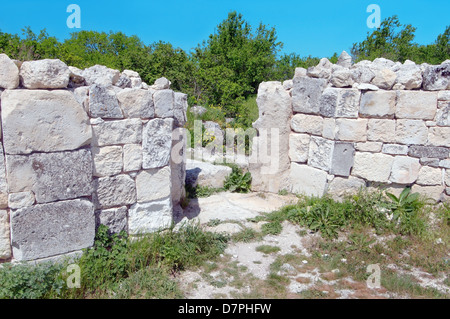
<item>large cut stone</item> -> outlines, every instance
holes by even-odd
[[[90,143],[92,136],[92,131],[89,123],[89,119],[83,108],[76,100],[73,94],[68,91],[57,90],[53,91],[33,90],[7,90],[2,95],[2,120],[4,145],[6,154],[28,154],[32,152],[52,152],[73,150]]]
[[[123,231],[127,231],[128,220],[127,219],[128,210],[126,206],[122,207],[97,211],[95,212],[96,222],[96,227],[101,226],[99,225],[104,225],[108,227],[110,233],[119,233]]]
[[[19,70],[17,66],[8,56],[4,54],[0,54],[0,88],[9,89],[16,89],[19,85]]]
[[[292,130],[297,133],[306,133],[320,136],[322,134],[323,126],[323,119],[321,116],[304,114],[297,114],[292,117],[291,124]]]
[[[128,227],[130,235],[137,235],[156,232],[171,227],[173,220],[172,214],[173,207],[171,198],[169,197],[163,200],[146,203],[139,203],[132,206],[129,211]]]
[[[96,118],[98,117],[108,119],[120,119],[124,118],[122,111],[120,107],[118,99],[114,90],[110,88],[98,85],[92,85],[89,90],[89,95],[90,99],[89,104],[89,108],[90,116]]]
[[[355,143],[355,148],[357,151],[364,152],[368,152],[377,153],[381,152],[383,144],[384,143],[378,142],[364,142],[362,143]]]
[[[291,192],[298,194],[302,194],[308,196],[313,196],[320,197],[324,195],[327,187],[327,173],[319,169],[313,168],[306,165],[301,165],[296,163],[292,163],[290,171],[290,185],[292,185]]]
[[[423,76],[423,86],[424,90],[431,91],[448,90],[450,85],[450,63],[444,63],[440,65],[429,65],[425,70]]]
[[[93,200],[97,209],[103,209],[120,206],[135,204],[137,199],[136,194],[136,188],[135,181],[128,175],[118,175],[113,177],[106,177],[100,178],[94,182],[94,187]]]
[[[393,118],[395,113],[396,101],[396,91],[386,91],[382,90],[380,91],[371,91],[365,92],[362,96],[361,100],[360,113],[363,116],[368,117]]]
[[[124,113],[126,118],[140,118],[144,119],[153,118],[155,114],[155,108],[153,100],[153,96],[151,92],[147,90],[139,89],[135,89],[127,88],[117,94],[117,97],[120,103],[122,109]]]
[[[396,141],[397,143],[410,145],[414,144],[419,145],[423,145],[427,142],[428,134],[428,129],[423,121],[417,120],[396,120]]]
[[[25,260],[31,260],[49,257],[79,250],[92,246],[94,242],[95,232],[95,224],[94,207],[90,201],[77,199],[73,200],[33,206],[17,210],[11,213],[11,233],[14,258],[20,261]]]
[[[341,88],[347,87],[351,87],[354,83],[354,81],[352,77],[352,71],[346,68],[338,68],[337,70],[333,70],[330,81],[334,87]]]
[[[4,210],[0,210],[0,260],[5,259],[7,259],[11,257],[10,232],[10,228],[8,211]]]
[[[404,145],[396,144],[384,144],[382,150],[383,153],[393,155],[407,155],[408,153],[408,146]]]
[[[353,89],[342,89],[328,88],[324,90],[323,94],[320,99],[320,114],[325,117],[358,118],[359,103],[360,97],[361,94],[359,90]]]
[[[139,144],[127,144],[123,146],[123,168],[125,172],[139,171],[142,167],[142,146]]]
[[[368,119],[336,119],[336,139],[341,141],[362,142],[367,141],[367,129]]]
[[[388,182],[391,171],[392,165],[393,165],[394,157],[389,155],[376,153],[356,152],[354,161],[354,165],[352,171],[352,175],[362,178],[369,181],[385,183]]]
[[[353,143],[348,143],[336,142],[334,145],[333,155],[332,157],[330,174],[335,175],[342,176],[346,177],[349,176],[354,163],[355,148]]]
[[[142,123],[140,119],[124,119],[126,120],[109,121],[101,122],[98,124],[92,126],[93,136],[93,145],[98,146],[108,146],[112,145],[133,144],[140,144],[142,140]]]
[[[9,192],[14,193],[31,191],[35,194],[37,203],[46,203],[59,200],[73,199],[85,196],[91,196],[93,190],[92,185],[92,172],[93,168],[91,151],[84,149],[81,150],[65,152],[51,153],[36,153],[29,155],[6,155],[6,162]]]
[[[320,115],[327,117],[334,117],[336,113],[336,110],[338,103],[340,89],[334,88],[327,88],[322,92],[324,93],[320,96],[319,103],[319,110]]]
[[[218,165],[214,165],[209,163],[192,160],[187,159],[186,164],[186,183],[194,187],[200,186],[202,187],[219,188],[223,188],[225,179],[231,174],[232,170],[230,167]]]
[[[158,169],[153,169],[142,171],[136,176],[137,203],[142,203],[154,201],[163,199],[171,195],[171,171],[170,166],[166,166],[166,167]]]
[[[439,101],[438,104],[438,109],[436,115],[435,121],[438,126],[450,126],[450,101]]]
[[[412,158],[404,156],[397,156],[394,160],[392,167],[392,172],[390,177],[390,181],[394,183],[403,184],[411,184],[417,180],[421,166],[418,158]]]
[[[420,89],[423,81],[422,76],[422,71],[420,67],[413,62],[409,63],[405,62],[396,73],[397,73],[397,78],[396,83],[399,84],[407,90]]]
[[[329,185],[327,193],[337,200],[340,200],[347,196],[357,194],[358,192],[366,187],[366,182],[363,180],[356,177],[350,176],[349,178],[335,177]]]
[[[96,65],[94,66],[83,70],[82,75],[85,79],[87,85],[89,86],[95,84],[104,86],[108,86],[115,85],[119,81],[121,73],[117,70],[110,69],[105,66]]]
[[[395,129],[396,131],[396,121],[387,119],[369,119],[368,124],[368,131],[367,133],[369,141],[384,142],[389,143],[394,143],[396,140]]]
[[[187,115],[188,103],[187,101],[188,95],[183,93],[175,92],[174,95],[175,100],[173,101],[175,102],[174,107],[174,113],[175,125],[178,127],[183,127],[185,124],[187,120]]]
[[[289,155],[292,162],[306,163],[308,159],[310,139],[311,139],[310,135],[306,134],[299,134],[291,133],[289,139]]]
[[[154,93],[155,113],[156,117],[163,118],[173,118],[174,116],[174,109],[175,99],[174,92],[171,90],[166,89],[168,90],[159,90]]]
[[[427,166],[423,166],[420,170],[419,175],[417,180],[417,184],[425,186],[435,186],[442,185],[442,169],[440,168],[435,168]]]
[[[21,77],[23,86],[28,89],[52,89],[67,88],[69,81],[71,72],[65,63],[57,59],[43,59],[45,60],[31,61],[27,61],[23,63],[20,69],[20,77]]]
[[[325,88],[328,80],[322,79],[318,79],[306,77],[295,77],[293,81],[294,85],[292,92],[292,104],[294,112],[312,114],[319,114],[320,109],[320,105],[319,101],[323,91]]]
[[[397,76],[395,72],[389,69],[385,68],[383,69],[373,68],[372,70],[376,76],[372,79],[371,84],[372,84],[380,88],[380,89],[389,90],[392,88],[396,80]]]
[[[316,137],[312,136],[309,148],[308,165],[317,168],[321,169],[328,172],[330,170],[331,166],[332,159],[334,147],[335,142],[320,137]]]
[[[428,136],[428,144],[434,146],[439,146],[450,147],[450,127],[432,127],[429,129]]]
[[[122,146],[108,146],[106,147],[100,147],[102,148],[94,147],[92,149],[92,154],[94,161],[94,176],[99,177],[111,176],[121,174],[123,166]]]
[[[426,198],[431,199],[437,202],[441,200],[444,194],[445,188],[444,186],[423,186],[416,184],[415,183],[412,187],[411,192],[414,193],[418,193]]]
[[[436,114],[437,106],[437,92],[410,91],[397,91],[397,97],[396,118],[402,119],[403,118],[407,119],[430,120],[434,120]]]
[[[450,151],[449,149],[444,147],[440,147],[422,146],[412,145],[409,149],[408,155],[413,157],[422,158],[430,158],[445,159],[449,157]]]
[[[172,143],[173,119],[153,119],[146,124],[143,131],[143,169],[160,168],[168,165],[171,154]]]

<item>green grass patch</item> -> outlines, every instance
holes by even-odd
[[[280,247],[268,245],[261,245],[257,247],[256,246],[256,251],[266,254],[271,254],[279,252],[281,249]]]

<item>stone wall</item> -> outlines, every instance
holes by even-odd
[[[258,96],[260,118],[254,125],[259,131],[276,126],[284,128],[288,126],[290,130],[281,129],[278,136],[272,134],[271,139],[276,139],[281,148],[278,154],[271,157],[279,162],[278,170],[269,175],[262,174],[258,165],[251,166],[252,175],[257,177],[254,189],[260,191],[278,191],[284,189],[297,193],[320,196],[328,192],[336,196],[365,187],[384,186],[397,193],[407,186],[412,186],[412,190],[425,195],[437,201],[449,199],[450,192],[450,60],[438,65],[417,65],[413,62],[397,63],[384,59],[377,59],[373,62],[363,61],[353,65],[350,56],[343,52],[336,65],[323,58],[318,65],[307,70],[298,67],[294,79],[284,82],[270,82],[261,84]],[[264,146],[266,142],[260,135],[254,141],[254,150]]]
[[[119,72],[99,65],[83,70],[67,66],[59,60],[46,60],[27,62],[12,61],[5,54],[0,54],[0,95],[2,128],[0,166],[0,260],[35,260],[76,252],[93,244],[96,229],[101,223],[109,226],[112,232],[126,231],[132,235],[150,232],[171,226],[173,213],[184,193],[185,166],[183,162],[184,144],[178,143],[184,135],[178,129],[186,122],[187,96],[170,90],[170,82],[164,78],[157,80],[153,86],[143,83],[137,73],[132,71]]]

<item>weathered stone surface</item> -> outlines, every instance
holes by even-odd
[[[204,187],[219,188],[223,188],[225,179],[231,174],[232,170],[230,167],[218,165],[214,165],[209,163],[192,160],[187,159],[186,164],[186,183],[195,187],[200,186]]]
[[[423,74],[423,89],[429,91],[448,90],[450,85],[450,63],[444,64],[439,65],[427,66]]]
[[[350,68],[352,65],[352,58],[346,51],[342,51],[342,52],[340,55],[336,64],[345,68]]]
[[[123,168],[124,172],[128,172],[137,171],[141,170],[142,166],[142,157],[143,159],[142,150],[142,146],[138,144],[127,144],[123,146]]]
[[[354,163],[355,148],[353,143],[348,143],[336,142],[334,146],[333,154],[332,158],[330,174],[339,176],[343,176],[345,177],[349,176]]]
[[[450,127],[431,127],[428,132],[428,144],[434,146],[439,146],[450,147]]]
[[[82,73],[83,71],[75,67],[69,66],[70,75],[69,80],[69,85],[67,85],[71,88],[76,88],[81,87],[86,85],[86,83],[84,77],[83,78]]]
[[[447,160],[441,160],[439,163],[439,167],[441,167],[445,168],[450,169],[450,160],[446,159]]]
[[[375,74],[369,66],[370,65],[370,61],[361,61],[353,66],[352,69],[352,76],[353,80],[357,83],[363,83],[370,84],[373,79],[374,79],[375,75]]]
[[[5,152],[9,154],[27,154],[33,152],[51,152],[73,150],[90,143],[92,137],[92,133],[87,115],[72,93],[60,90],[51,91],[35,90],[7,90],[2,95],[2,121]]]
[[[396,91],[388,91],[382,90],[380,91],[368,91],[363,94],[361,99],[360,114],[365,117],[393,118],[395,113],[396,103]]]
[[[362,91],[377,91],[381,90],[376,86],[371,84],[366,83],[362,83],[360,84],[354,85],[354,89],[355,88]]]
[[[8,192],[8,188],[6,176],[6,172],[5,159],[3,152],[3,146],[1,142],[0,145],[0,209],[6,209],[8,206],[7,200],[8,196],[7,194]]]
[[[6,162],[8,181],[8,188],[10,193],[15,193],[29,191],[33,191],[36,197],[37,203],[45,203],[60,200],[72,199],[85,196],[90,196],[92,193],[92,156],[90,150],[82,149],[83,150],[65,152],[51,153],[36,153],[29,155],[6,155]]]
[[[140,119],[123,119],[125,120],[109,121],[102,122],[96,125],[92,125],[93,137],[92,144],[96,146],[106,146],[128,144],[140,144],[142,141],[142,123]]]
[[[283,82],[283,88],[288,91],[290,91],[293,87],[293,80],[287,80]]]
[[[396,83],[401,85],[404,89],[408,90],[419,89],[421,88],[423,79],[422,78],[422,71],[420,67],[413,62],[409,63],[405,62],[399,69],[397,72],[397,76]]]
[[[170,89],[171,82],[167,79],[168,78],[163,77],[156,80],[155,81],[153,86],[151,87],[156,90],[161,90]]]
[[[173,219],[172,214],[172,201],[170,197],[163,200],[140,204],[140,203],[133,205],[130,209],[128,222],[129,234],[136,235],[151,233],[164,229],[169,228],[172,224]]]
[[[173,119],[153,119],[146,124],[143,131],[143,141],[142,145],[143,149],[143,169],[160,168],[166,166],[169,164],[170,155],[172,144]]]
[[[128,211],[127,206],[123,206],[123,207],[97,211],[95,213],[96,223],[96,227],[101,226],[99,225],[104,225],[108,227],[111,234],[117,234],[123,231],[127,231],[128,225],[127,227],[128,221],[127,217]]]
[[[322,137],[329,139],[335,139],[337,127],[336,129],[336,120],[333,118],[324,118],[323,120],[323,124]]]
[[[389,69],[383,68],[385,69],[379,69],[373,68],[372,70],[376,76],[372,79],[371,84],[372,84],[380,88],[380,89],[389,90],[391,89],[396,81],[397,76],[395,72]]]
[[[120,105],[124,113],[126,118],[138,118],[147,119],[155,117],[155,110],[152,93],[148,90],[127,88],[116,95],[120,103]]]
[[[389,155],[376,153],[356,152],[355,157],[352,175],[365,179],[369,181],[385,183],[388,182],[394,160],[394,157]]]
[[[442,169],[440,168],[435,168],[427,166],[423,166],[420,170],[419,175],[417,180],[417,184],[425,186],[433,186],[442,185]]]
[[[109,86],[114,85],[119,81],[121,73],[117,70],[110,69],[104,66],[98,65],[83,70],[82,76],[85,78],[86,83],[88,86],[96,84],[108,87]]]
[[[174,92],[171,90],[159,90],[154,93],[155,114],[157,116],[155,117],[164,118],[174,117],[174,111],[175,99]]]
[[[175,101],[174,108],[174,115],[175,125],[178,127],[183,127],[187,121],[187,115],[188,103],[187,101],[188,95],[183,93],[175,92],[174,95],[174,103]]]
[[[293,79],[294,85],[292,92],[291,90],[292,98],[292,106],[294,112],[312,114],[319,114],[320,110],[320,105],[319,101],[326,86],[328,82],[324,79],[317,79],[306,77],[296,77]]]
[[[364,152],[368,152],[377,153],[381,152],[383,144],[384,143],[378,142],[364,142],[362,143],[355,143],[355,148],[357,151]]]
[[[94,171],[93,175],[97,177],[113,176],[122,173],[123,163],[122,146],[108,146],[106,147],[100,147],[102,148],[94,147],[92,149],[92,154],[94,162]]]
[[[115,85],[116,86],[123,89],[127,88],[131,88],[132,83],[131,80],[126,74],[122,73],[121,74],[118,80]]]
[[[16,89],[19,85],[19,69],[15,63],[5,54],[0,54],[0,88],[9,89]]]
[[[331,71],[333,64],[326,58],[322,58],[317,66],[308,68],[307,71],[307,75],[313,78],[320,78],[329,79],[331,75]]]
[[[186,198],[185,182],[186,180],[186,164],[185,164],[187,160],[186,155],[186,140],[188,132],[183,129],[178,129],[175,133],[174,141],[175,141],[172,151],[172,156],[170,165],[171,167],[171,177],[172,189],[171,194],[174,205],[179,204],[183,198]]]
[[[292,163],[290,173],[290,185],[292,185],[291,192],[298,194],[303,194],[307,196],[315,196],[319,197],[323,196],[326,190],[327,184],[327,173],[321,170],[307,166],[308,165],[301,165],[296,163]]]
[[[333,86],[339,88],[351,87],[353,85],[354,81],[352,77],[352,71],[346,68],[341,68],[343,69],[338,69],[334,71],[332,73],[330,81]]]
[[[120,119],[124,118],[118,99],[114,90],[110,88],[94,84],[90,87],[89,92],[89,112],[91,117],[98,117],[108,119]]]
[[[310,142],[308,160],[308,165],[317,168],[321,169],[328,172],[330,170],[333,154],[334,146],[335,142],[320,137],[316,137],[312,136]]]
[[[422,166],[439,167],[440,160],[436,158],[420,158],[420,163]]]
[[[326,117],[358,118],[360,91],[355,89],[342,89],[328,88],[324,90],[324,91],[322,96],[320,100],[320,114]]]
[[[439,91],[438,94],[438,101],[448,101],[446,102],[450,101],[450,90],[445,90],[447,91]]]
[[[43,59],[45,60],[33,61],[27,61],[23,63],[20,69],[20,76],[23,86],[28,89],[52,89],[67,88],[71,73],[67,65],[63,62],[57,59]]]
[[[394,144],[384,144],[382,150],[383,153],[393,155],[407,155],[408,153],[408,146],[404,145]]]
[[[75,251],[92,246],[94,242],[95,230],[95,223],[94,208],[91,202],[80,199],[33,206],[17,210],[11,213],[11,233],[14,258],[20,261],[39,259]]]
[[[307,162],[308,158],[310,141],[311,139],[310,135],[306,134],[298,134],[292,133],[289,137],[289,155],[292,162],[305,163]]]
[[[396,120],[396,129],[395,134],[397,143],[409,145],[415,144],[418,145],[423,145],[427,142],[428,134],[428,129],[423,121],[417,120]]]
[[[10,193],[8,197],[8,204],[9,208],[14,209],[18,209],[27,207],[32,206],[35,202],[35,197],[32,191],[25,191],[27,192],[14,193]]]
[[[201,106],[194,106],[190,108],[190,112],[194,114],[196,116],[201,116],[207,112],[207,109],[205,107]]]
[[[440,147],[422,146],[412,145],[409,149],[408,155],[413,157],[422,158],[431,158],[444,159],[448,158],[450,154],[450,150],[449,149],[444,147]]]
[[[166,167],[158,169],[153,169],[142,171],[137,175],[136,180],[137,199],[138,203],[142,203],[149,202],[157,200],[161,200],[171,195],[171,171],[170,166],[166,166]]]
[[[444,179],[446,185],[449,186],[450,186],[450,169],[446,169]]]
[[[391,171],[390,181],[394,183],[403,184],[412,184],[417,180],[421,166],[419,160],[420,159],[403,156],[397,156],[394,160],[392,167],[392,173]]]
[[[354,195],[358,193],[362,189],[366,188],[366,183],[364,180],[351,176],[349,178],[337,177],[333,179],[329,186],[327,193],[332,196],[336,200],[342,199],[348,195]]]
[[[135,204],[137,199],[136,192],[136,186],[134,180],[128,175],[118,175],[113,177],[104,177],[94,181],[94,186],[93,201],[95,204],[97,209],[103,209],[120,206]]]
[[[320,115],[327,117],[333,117],[335,116],[339,98],[340,89],[334,88],[326,88],[321,96],[319,100],[320,110]]]
[[[450,126],[450,101],[439,101],[438,104],[438,108],[435,119],[436,123],[436,125],[441,126]]]
[[[367,140],[367,125],[368,121],[365,119],[336,119],[336,126],[337,128],[336,139],[341,141],[364,142]]]
[[[10,233],[10,228],[8,212],[5,210],[0,210],[0,260],[5,259],[7,259],[11,257]]]
[[[373,141],[390,143],[394,143],[396,139],[395,133],[396,127],[396,120],[380,119],[369,119],[368,124],[368,131],[367,133],[369,141]]]
[[[434,120],[436,114],[437,104],[437,93],[433,92],[411,91],[397,91],[397,97],[396,118],[403,119],[401,118],[411,119],[430,120]]]
[[[307,75],[307,71],[306,69],[301,67],[297,67],[296,69],[295,67],[295,72],[294,77],[306,77]]]
[[[125,75],[129,78],[130,78],[131,84],[131,88],[140,89],[141,89],[143,85],[142,80],[140,76],[137,72],[130,70],[124,70],[123,73]]]
[[[89,111],[89,100],[90,102],[89,93],[89,87],[85,86],[81,87],[78,87],[72,90],[75,98],[79,104],[81,104],[85,112],[88,113]]]
[[[323,119],[321,116],[304,114],[297,114],[292,117],[291,123],[291,127],[294,132],[301,133],[306,133],[316,135],[321,135],[323,128]]]
[[[416,184],[415,183],[412,187],[411,192],[414,193],[418,193],[422,195],[427,198],[434,200],[436,202],[440,201],[445,190],[445,186],[423,186]]]

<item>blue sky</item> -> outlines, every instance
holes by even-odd
[[[218,24],[227,17],[227,13],[233,10],[240,12],[251,25],[256,27],[261,22],[267,25],[276,27],[279,39],[284,43],[283,53],[295,52],[301,55],[330,56],[335,52],[348,51],[354,42],[362,41],[370,30],[367,26],[366,21],[370,14],[366,12],[367,5],[376,4],[381,7],[381,19],[397,14],[402,24],[411,24],[417,28],[415,41],[421,44],[427,44],[433,42],[439,34],[445,30],[446,25],[450,25],[450,0],[368,0],[286,0],[282,1],[264,0],[188,0],[156,1],[132,0],[122,1],[112,0],[108,1],[100,0],[23,0],[7,1],[3,0],[0,9],[0,30],[9,33],[20,33],[22,28],[29,25],[36,32],[44,28],[52,35],[61,40],[67,38],[71,32],[79,29],[69,29],[65,23],[70,14],[65,11],[69,4],[78,4],[81,8],[81,30],[112,31],[121,31],[129,35],[137,35],[147,44],[162,40],[188,51],[207,38]]]

